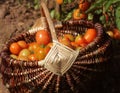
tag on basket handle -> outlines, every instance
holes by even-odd
[[[54,24],[53,26],[53,22],[50,16],[49,11],[44,1],[42,1],[41,4],[41,6],[43,10],[45,16],[50,30],[52,36],[53,42],[54,43],[53,46],[47,55],[44,60],[44,67],[50,71],[57,75],[62,75],[68,71],[73,64],[77,57],[79,53],[79,52],[77,49],[76,51],[58,42],[56,34]],[[40,62],[37,64],[41,64]]]

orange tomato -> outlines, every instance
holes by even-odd
[[[47,45],[44,49],[45,54],[47,55],[51,48],[48,46]]]
[[[71,42],[68,38],[64,37],[59,37],[59,42],[71,48],[72,48]]]
[[[28,44],[23,40],[21,40],[17,42],[20,47],[23,48],[23,49],[28,47]]]
[[[52,48],[53,44],[51,41],[50,44],[49,42],[47,46],[51,48]]]
[[[71,44],[75,50],[78,46],[79,48],[79,45],[75,42],[71,42]]]
[[[87,29],[87,30],[84,35],[84,37],[87,42],[88,43],[92,42],[96,37],[97,36],[97,32],[94,28],[91,28]]]
[[[33,43],[29,43],[29,46],[28,48],[32,54],[33,53],[37,50],[36,49],[40,47],[41,46],[37,43],[35,42],[31,42]]]
[[[85,14],[85,13],[80,11],[80,9],[75,9],[73,12],[73,19],[86,19],[87,18],[87,14]]]
[[[35,36],[36,42],[41,45],[48,45],[46,44],[50,43],[51,39],[51,37],[49,32],[45,30],[41,30],[37,32]]]
[[[9,48],[10,52],[13,54],[18,55],[21,50],[21,48],[18,44],[18,43],[15,42],[11,44]]]
[[[69,39],[70,41],[74,41],[74,36],[70,34],[65,34],[64,37]]]
[[[80,46],[85,47],[83,46],[87,45],[86,41],[83,37],[82,35],[78,35],[77,37],[76,35],[75,42],[75,43],[79,45]]]
[[[57,4],[59,4],[59,5],[63,3],[63,0],[56,0]]]
[[[36,56],[34,55],[36,54],[32,54],[28,56],[28,58],[31,62],[32,61],[38,60]]]
[[[40,47],[36,49],[35,54],[38,60],[43,60],[44,59],[46,55],[44,50],[45,49]]]

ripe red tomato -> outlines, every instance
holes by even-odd
[[[21,48],[18,44],[18,43],[15,42],[11,44],[9,48],[10,52],[13,54],[18,55],[21,50]]]
[[[91,28],[92,29],[87,29],[86,33],[85,31],[84,37],[87,42],[88,43],[92,42],[96,37],[97,35],[97,31],[95,29]]]
[[[90,7],[90,3],[89,2],[85,0],[86,1],[80,2],[79,7],[79,8],[81,11],[85,11]]]
[[[113,37],[116,39],[120,40],[120,33],[119,29],[115,28],[113,30]]]
[[[84,39],[82,35],[78,35],[77,37],[76,35],[75,41],[76,45],[77,43],[78,45],[83,47],[87,45],[87,43],[85,39]]]
[[[41,45],[46,45],[51,41],[51,37],[49,32],[45,30],[41,30],[37,32],[35,36],[36,42]]]

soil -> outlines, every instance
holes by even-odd
[[[40,10],[35,10],[33,7],[29,8],[27,7],[28,3],[29,0],[23,0],[23,2],[21,5],[18,1],[20,0],[0,0],[0,50],[1,52],[2,48],[7,40],[12,37],[18,34],[29,30],[30,28],[39,17],[40,19]],[[101,75],[97,80],[95,79],[89,82],[91,84],[84,84],[87,85],[83,87],[84,92],[80,91],[83,93],[116,93],[120,93],[120,61],[119,63],[120,57],[120,43],[117,43],[114,47],[114,55],[110,64],[109,64],[107,72],[104,73],[102,77]],[[2,80],[2,76],[0,73],[0,93],[9,93],[8,89],[3,85]]]
[[[17,1],[19,0],[0,0],[0,50],[1,52],[2,48],[7,40],[13,36],[14,36],[22,32],[27,31],[29,31],[27,30],[31,28],[30,27],[34,24],[35,20],[39,18],[40,16],[40,11],[38,10],[36,10],[32,8],[27,8],[27,3],[26,1],[28,0],[23,0],[23,3],[21,4]],[[0,93],[9,93],[9,92],[2,83],[2,76],[0,73]]]

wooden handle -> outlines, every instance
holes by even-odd
[[[42,1],[41,4],[42,9],[45,17],[46,17],[47,22],[51,33],[53,41],[56,40],[54,41],[58,41],[57,38],[54,25],[52,20],[48,9],[44,1]]]

